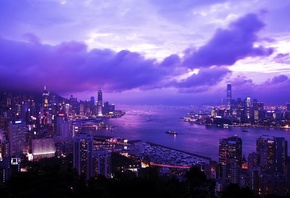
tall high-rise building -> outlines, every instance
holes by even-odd
[[[232,95],[232,91],[231,84],[227,84],[227,109],[230,110],[231,110],[231,105]]]
[[[9,122],[9,131],[8,136],[10,148],[9,151],[10,156],[21,156],[22,154],[26,154],[28,149],[28,145],[26,141],[26,137],[28,132],[28,127],[27,127],[25,122],[19,121]]]
[[[44,90],[42,96],[42,104],[43,112],[48,111],[49,101],[49,93],[46,88],[46,86],[44,86]]]
[[[49,99],[49,92],[47,91],[46,86],[44,86],[44,90],[42,96],[42,113],[41,124],[50,124],[51,122],[51,120],[49,110],[50,106]]]
[[[262,167],[262,170],[268,172],[275,172],[284,173],[284,172],[286,168],[286,161],[288,154],[288,144],[284,137],[276,137],[262,136],[256,139],[256,152],[259,154],[260,158],[260,167]]]
[[[242,109],[243,109],[242,120],[243,122],[248,123],[251,121],[251,101],[250,97],[248,97],[244,99],[244,103]]]
[[[95,176],[95,173],[93,163],[93,139],[90,135],[86,134],[76,134],[78,135],[74,136],[73,143],[73,166],[77,171],[79,175],[83,175],[87,179],[88,179]]]
[[[237,136],[233,136],[228,138],[220,139],[219,148],[219,163],[221,166],[221,177],[223,181],[223,185],[227,185],[230,183],[238,183],[239,181],[239,176],[242,164],[242,139]]]
[[[102,111],[103,102],[102,95],[102,90],[100,90],[102,89],[98,90],[98,94],[97,107],[97,116],[103,116]]]
[[[70,130],[69,129],[69,122],[67,118],[66,114],[62,113],[60,113],[56,115],[55,122],[55,132],[54,134],[55,142],[67,142],[71,140],[72,134]]]
[[[288,155],[288,143],[285,139],[284,137],[276,137],[274,138],[275,148],[275,164],[274,168],[275,172],[285,173],[286,169],[286,162]]]
[[[290,103],[288,103],[286,104],[287,108],[287,111],[290,111]]]
[[[89,108],[92,115],[96,115],[96,109],[95,100],[94,96],[91,96],[89,104]]]
[[[232,137],[221,139],[220,138],[219,149],[219,163],[223,165],[225,165],[229,164],[232,159],[234,159],[238,165],[242,166],[242,140],[240,137],[236,136],[232,136]]]
[[[112,177],[112,162],[111,152],[110,152],[107,150],[99,150],[94,152],[94,163],[96,174],[101,175],[102,175],[108,178]]]

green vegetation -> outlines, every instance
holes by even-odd
[[[108,179],[101,175],[86,181],[83,177],[78,175],[71,165],[71,158],[62,159],[54,158],[49,159],[44,159],[38,162],[28,163],[28,171],[14,174],[9,181],[6,182],[4,186],[0,186],[0,192],[1,198],[31,197],[54,198],[78,198],[99,197],[97,198],[138,197],[195,198],[208,198],[215,197],[215,181],[207,179],[205,174],[197,167],[192,167],[184,176],[182,182],[173,176],[169,177],[160,176],[157,168],[149,168],[143,169],[139,176],[128,173],[116,172],[114,178]],[[220,195],[221,198],[243,197],[252,198],[258,197],[248,188],[241,188],[236,185],[229,185]]]

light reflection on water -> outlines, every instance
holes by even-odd
[[[192,107],[182,107],[164,106],[161,105],[157,106],[119,106],[116,108],[127,112],[124,116],[120,118],[109,119],[104,122],[114,126],[113,131],[107,130],[97,131],[95,134],[116,137],[122,137],[131,140],[142,140],[142,142],[150,142],[190,152],[209,157],[217,161],[218,159],[218,154],[219,140],[222,138],[227,138],[236,135],[242,138],[243,144],[243,153],[247,159],[249,153],[254,152],[255,150],[256,139],[261,136],[266,135],[280,137],[285,137],[286,141],[290,141],[290,131],[286,130],[272,129],[263,129],[253,128],[248,132],[242,132],[242,128],[235,127],[228,129],[212,127],[207,127],[202,125],[192,124],[187,122],[183,122],[181,118],[191,111],[193,111]],[[173,130],[179,133],[175,136],[164,133],[168,130]]]

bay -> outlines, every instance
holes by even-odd
[[[188,122],[184,122],[182,119],[188,112],[192,112],[194,109],[190,106],[170,106],[158,105],[154,106],[138,105],[121,105],[116,108],[125,111],[125,115],[119,118],[112,118],[104,120],[106,123],[114,127],[113,130],[101,130],[96,132],[97,135],[125,138],[129,140],[140,140],[143,142],[150,142],[192,153],[204,156],[209,157],[213,160],[218,161],[219,139],[226,138],[233,136],[237,136],[242,138],[243,154],[247,160],[248,154],[255,151],[257,137],[266,136],[284,137],[288,142],[290,139],[290,131],[283,129],[250,128],[248,132],[243,132],[242,128],[236,127],[229,128],[207,127],[203,125],[193,124]],[[165,133],[168,130],[172,130],[177,132],[177,135],[173,135]]]

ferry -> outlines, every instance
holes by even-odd
[[[175,131],[169,130],[165,132],[168,134],[176,135],[178,133]]]

